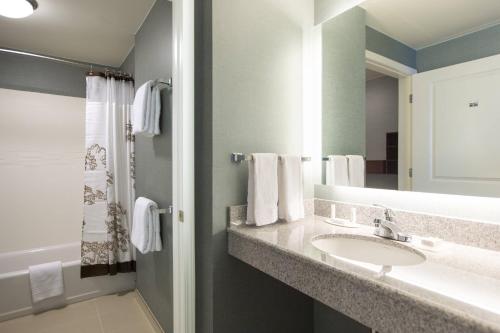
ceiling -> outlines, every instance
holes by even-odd
[[[38,0],[39,7],[32,16],[22,19],[11,19],[0,16],[0,47],[16,49],[40,54],[117,67],[121,65],[134,44],[134,37],[155,1],[156,0]]]
[[[367,25],[394,38],[415,49],[419,49],[492,26],[500,23],[500,0],[367,0],[361,5],[367,12]]]

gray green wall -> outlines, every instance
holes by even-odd
[[[314,306],[314,333],[372,333],[371,329],[336,311],[327,306],[320,302],[315,301]]]
[[[322,92],[323,99],[322,104],[322,151],[324,156],[334,154],[352,154],[365,155],[365,97],[365,43],[365,11],[358,6],[322,24],[322,50],[323,56],[322,73]]]
[[[161,91],[161,102],[162,106],[161,125],[162,134],[153,138],[146,138],[140,135],[136,136],[135,148],[136,162],[136,196],[145,196],[157,202],[160,207],[165,208],[172,203],[172,153],[171,94],[166,88]],[[146,81],[159,78],[168,78],[172,76],[172,3],[166,0],[157,0],[155,4],[135,37],[135,48],[121,68],[135,71],[135,79],[136,89]],[[161,325],[165,332],[173,332],[173,302],[172,241],[171,216],[165,213],[161,218],[161,235],[163,247],[162,251],[143,255],[137,252],[137,287]]]
[[[45,93],[68,96],[85,98],[86,94],[86,83],[85,74],[89,68],[42,58],[5,52],[0,51],[0,88],[14,89],[19,90]]]
[[[492,27],[431,46],[416,50],[370,27],[366,26],[366,49],[416,69],[419,72],[423,72],[495,55],[500,54],[500,24]]]
[[[226,0],[196,0],[196,6],[196,152],[198,156],[196,166],[196,275],[197,298],[196,311],[196,333],[212,332],[223,333],[256,332],[294,333],[311,332],[313,327],[313,304],[310,298],[240,261],[227,254],[227,206],[246,203],[247,166],[230,163],[230,153],[234,151],[251,152],[278,152],[301,153],[301,101],[302,49],[302,30],[279,9],[266,1]],[[284,58],[283,50],[288,52]]]
[[[416,63],[417,53],[414,49],[382,33],[366,25],[366,49],[413,68],[417,67]]]
[[[492,27],[470,34],[435,45],[424,48],[417,51],[417,68],[418,72],[422,72],[478,59],[494,55],[500,54],[500,24]]]

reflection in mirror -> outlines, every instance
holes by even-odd
[[[458,3],[452,0],[439,1],[439,7],[429,0],[366,0],[358,6],[322,23],[322,127],[323,183],[334,186],[350,186],[483,196],[500,196],[500,135],[496,128],[500,120],[500,101],[495,98],[500,81],[500,2],[487,0]]]

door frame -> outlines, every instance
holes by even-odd
[[[411,173],[412,163],[412,75],[417,73],[416,69],[410,67],[371,51],[366,50],[365,54],[366,60],[366,68],[398,79],[398,172],[398,190],[412,191]]]
[[[194,235],[195,231],[194,184],[194,0],[172,0],[173,8],[173,81],[172,134],[173,166],[172,170],[173,190],[172,242],[173,256],[173,332],[178,333],[195,333],[195,250]]]

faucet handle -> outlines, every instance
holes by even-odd
[[[393,221],[395,217],[395,214],[393,210],[383,205],[379,204],[373,204],[373,206],[383,208],[384,210],[385,219],[388,221]]]

